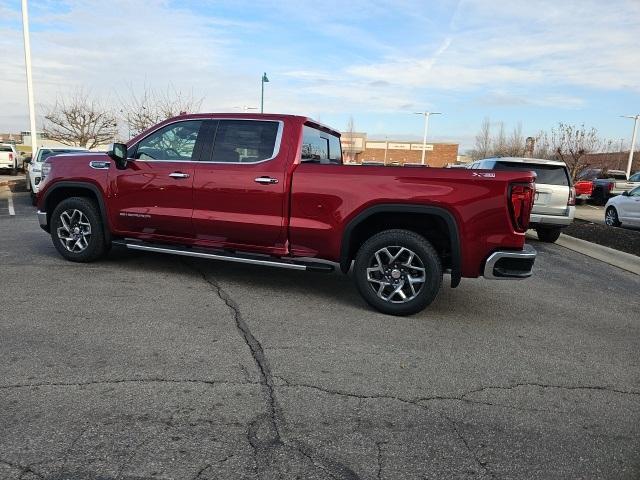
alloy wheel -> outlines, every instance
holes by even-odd
[[[77,209],[70,209],[62,212],[59,217],[62,225],[57,230],[57,235],[60,241],[67,251],[74,253],[78,253],[82,252],[88,247],[91,234],[91,226],[89,220],[83,212]]]
[[[388,246],[376,251],[369,262],[369,266],[366,271],[369,284],[379,298],[391,303],[406,303],[416,298],[422,289],[426,281],[424,264],[418,255],[410,249],[400,246]]]

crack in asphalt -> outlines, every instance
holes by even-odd
[[[479,467],[487,474],[491,476],[491,478],[496,478],[495,474],[488,468],[486,461],[481,460],[477,453],[477,449],[473,449],[464,435],[460,430],[457,423],[446,415],[442,414],[440,415],[449,422],[457,436],[461,440],[464,445],[466,449]]]
[[[106,385],[132,383],[160,383],[179,384],[183,383],[194,384],[200,384],[213,386],[220,385],[255,385],[259,383],[248,381],[243,382],[223,381],[206,380],[196,379],[170,379],[155,377],[149,378],[117,379],[96,380],[80,382],[47,382],[20,384],[0,385],[0,390],[7,389],[13,389],[35,387],[76,387],[96,385]]]
[[[375,442],[375,443],[377,450],[377,465],[378,465],[376,477],[379,480],[383,479],[382,478],[382,471],[383,461],[382,450],[382,446],[387,444],[389,442]]]
[[[41,479],[45,479],[44,475],[43,475],[33,470],[30,465],[24,466],[17,463],[11,462],[4,459],[0,459],[0,463],[20,471],[20,476],[17,478],[21,479],[24,475],[28,473],[32,474]]]
[[[264,467],[272,461],[273,451],[282,448],[291,451],[295,451],[309,460],[315,467],[320,469],[333,478],[358,480],[359,476],[350,468],[336,461],[320,456],[305,445],[300,442],[284,441],[279,427],[284,421],[275,394],[275,386],[273,382],[273,375],[261,344],[252,333],[248,325],[242,317],[239,307],[230,295],[215,281],[209,278],[206,273],[190,263],[183,261],[183,263],[198,273],[206,283],[210,285],[220,299],[227,305],[233,316],[237,329],[248,347],[259,372],[260,380],[267,402],[267,413],[259,415],[249,425],[247,436],[248,440],[256,455],[257,463]]]

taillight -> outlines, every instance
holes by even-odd
[[[13,153],[9,153],[9,160],[12,161],[13,159]]]
[[[532,209],[535,189],[535,183],[528,183],[526,184],[512,184],[510,187],[509,200],[509,206],[512,222],[515,230],[522,233],[526,231],[529,225],[530,214]]]
[[[609,182],[607,187],[610,193],[610,191],[612,191],[615,185],[615,183],[613,182]]]
[[[576,204],[576,191],[574,187],[570,187],[570,189],[568,201],[567,206],[575,206]]]

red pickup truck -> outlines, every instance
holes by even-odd
[[[43,167],[43,178],[37,198],[39,222],[61,255],[71,261],[86,262],[98,259],[115,243],[134,249],[303,270],[331,271],[336,263],[345,274],[352,269],[357,288],[368,303],[384,313],[404,315],[418,312],[432,302],[441,286],[443,273],[450,273],[452,288],[463,278],[520,279],[530,276],[536,253],[524,240],[533,201],[535,174],[530,172],[343,165],[339,133],[307,117],[287,115],[221,114],[192,114],[169,119],[105,153],[50,157]]]

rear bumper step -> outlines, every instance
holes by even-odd
[[[483,276],[488,279],[523,279],[531,276],[533,266],[537,253],[531,245],[525,244],[522,250],[518,251],[497,251],[490,255],[485,264]]]
[[[114,240],[113,244],[125,247],[129,249],[171,254],[191,257],[258,265],[297,270],[327,273],[334,271],[333,265],[317,262],[308,262],[290,259],[285,259],[273,257],[231,252],[219,250],[210,250],[202,248],[193,248],[170,245],[146,243],[127,239],[122,240]]]

